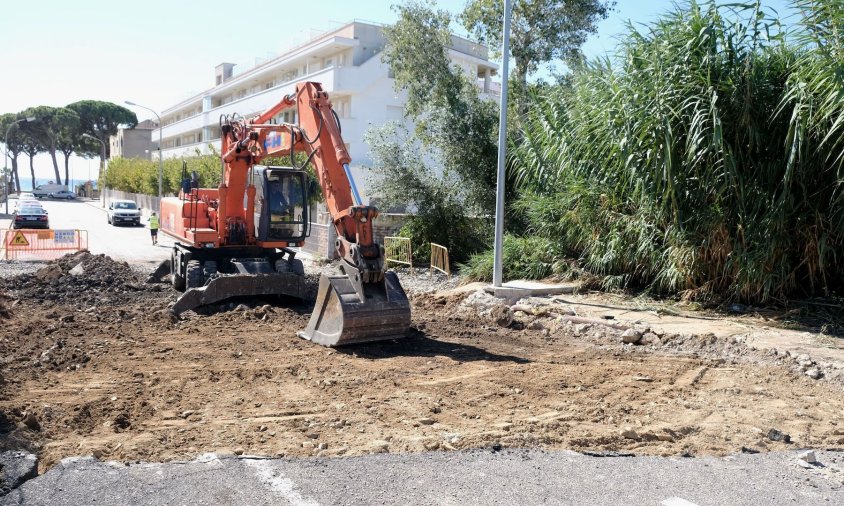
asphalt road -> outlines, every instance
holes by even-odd
[[[86,230],[88,235],[88,249],[95,254],[106,254],[114,258],[136,264],[155,264],[169,257],[173,242],[160,232],[158,246],[152,246],[148,228],[123,225],[113,226],[107,223],[106,212],[99,201],[74,200],[66,201],[44,199],[40,201],[48,212],[51,229],[75,229]],[[9,222],[1,220],[0,228],[7,228]],[[15,202],[11,200],[10,207]]]
[[[797,465],[796,452],[747,455],[723,458],[598,458],[570,452],[518,451],[463,451],[401,455],[383,454],[349,458],[274,459],[205,455],[192,462],[160,464],[125,464],[84,459],[67,459],[45,474],[25,483],[0,500],[0,505],[126,505],[188,504],[193,505],[361,505],[365,504],[464,505],[628,504],[673,506],[799,504],[844,504],[841,470],[844,452],[818,452],[819,465],[808,470]]]

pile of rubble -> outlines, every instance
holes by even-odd
[[[150,286],[145,286],[139,273],[132,270],[128,263],[116,261],[105,255],[94,255],[85,250],[51,262],[32,274],[23,274],[8,278],[0,278],[0,291],[4,291],[17,298],[39,301],[49,301],[76,305],[101,303],[105,299],[121,299],[123,295],[127,295],[141,291],[150,290]],[[151,288],[156,291],[161,288]]]
[[[623,346],[627,349],[652,349],[657,348],[666,353],[686,353],[718,359],[759,361],[778,364],[790,368],[798,376],[804,375],[815,380],[826,378],[844,384],[844,364],[814,361],[808,354],[762,350],[748,347],[741,336],[719,338],[712,333],[694,334],[682,334],[668,333],[639,322],[625,322],[613,319],[599,319],[578,315],[574,307],[553,297],[529,297],[517,300],[496,297],[483,290],[479,290],[466,297],[458,307],[458,311],[476,314],[489,322],[505,328],[541,331],[546,338],[553,339],[561,335],[573,335],[602,346]]]
[[[528,297],[517,299],[509,299],[496,297],[483,290],[478,290],[467,297],[460,305],[464,310],[475,311],[479,316],[487,318],[499,326],[519,329],[524,328],[543,331],[546,335],[556,331],[562,326],[572,326],[576,332],[581,332],[593,326],[599,326],[616,331],[623,335],[624,343],[649,344],[641,341],[649,329],[637,330],[611,320],[599,320],[579,316],[571,305],[562,302],[553,297]]]

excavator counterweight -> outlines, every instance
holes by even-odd
[[[248,120],[237,115],[220,118],[222,179],[218,189],[200,188],[195,174],[189,178],[184,167],[180,197],[161,199],[161,231],[177,239],[170,262],[174,287],[186,291],[170,310],[176,314],[233,297],[277,295],[305,298],[304,269],[293,248],[302,246],[310,228],[308,182],[304,167],[296,167],[294,152],[299,151],[313,167],[337,233],[335,247],[340,257],[340,274],[321,276],[315,308],[307,328],[297,334],[320,345],[334,346],[404,337],[410,325],[410,304],[395,273],[386,272],[383,249],[373,238],[373,221],[378,215],[377,209],[363,204],[349,167],[351,160],[342,137],[339,119],[319,83],[303,82],[280,102],[256,118]],[[290,167],[267,167],[259,164],[264,158],[290,156]],[[275,123],[278,113],[295,107],[298,124]]]

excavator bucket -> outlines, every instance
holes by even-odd
[[[362,300],[347,275],[330,276],[321,275],[315,308],[306,329],[297,333],[301,337],[327,347],[332,347],[365,342],[404,338],[411,322],[410,305],[395,273],[386,271],[383,282],[363,284],[364,296]]]
[[[177,316],[183,312],[214,303],[233,297],[245,296],[249,297],[254,296],[283,295],[304,299],[305,295],[304,277],[292,273],[283,272],[268,274],[246,274],[224,275],[210,280],[202,287],[189,289],[180,297],[170,311]]]

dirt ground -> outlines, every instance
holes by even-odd
[[[548,448],[644,455],[714,455],[805,447],[844,447],[844,391],[839,383],[813,380],[792,371],[785,357],[746,350],[734,342],[709,336],[685,339],[682,346],[659,348],[627,345],[563,325],[548,330],[519,325],[502,328],[459,305],[464,295],[417,295],[412,298],[413,327],[404,340],[335,349],[319,347],[294,336],[307,323],[311,307],[274,304],[191,316],[172,324],[165,309],[177,296],[165,285],[149,285],[128,267],[105,258],[82,255],[34,275],[0,279],[0,371],[0,449],[24,448],[39,452],[42,472],[64,457],[91,454],[103,460],[159,461],[191,459],[208,451],[278,456],[339,455],[503,447]],[[84,273],[70,274],[70,268],[81,261]]]

